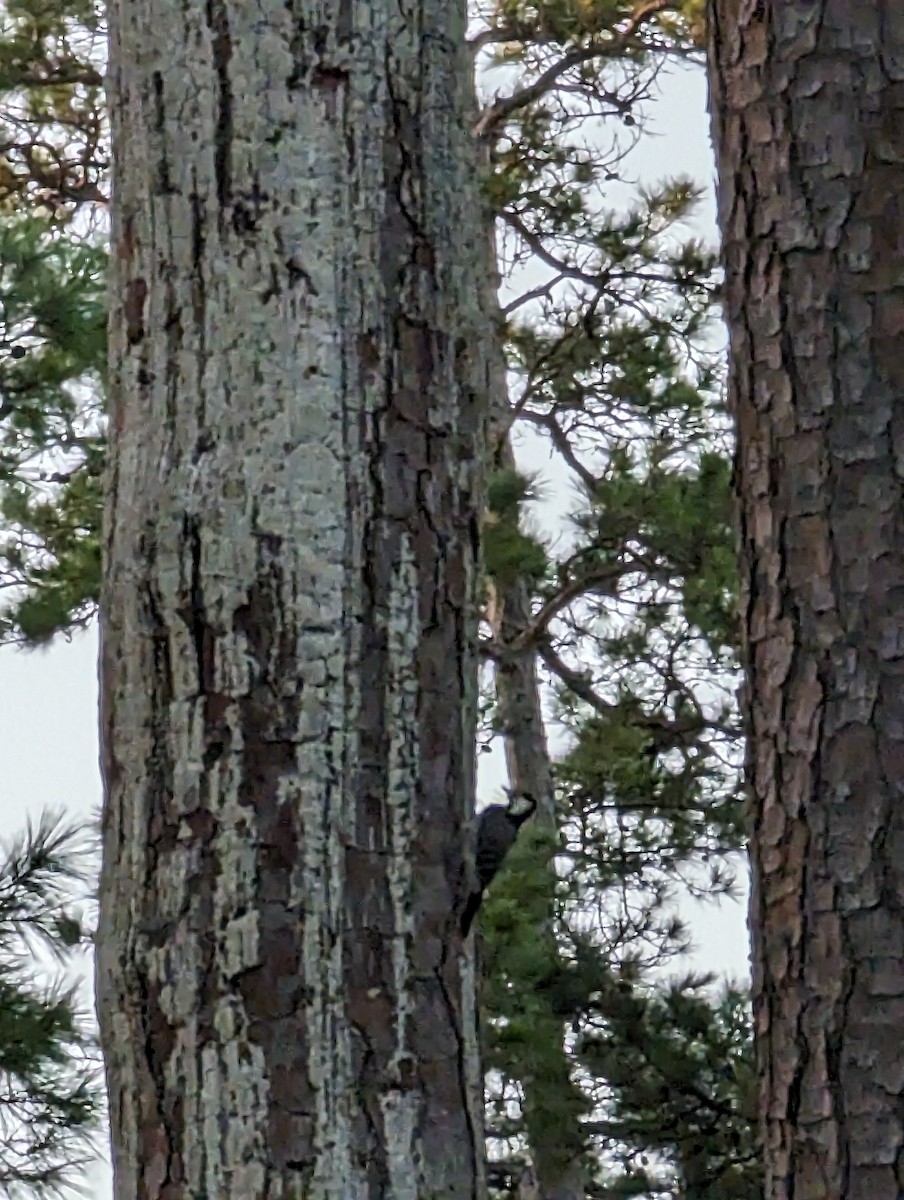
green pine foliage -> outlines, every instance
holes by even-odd
[[[575,1048],[576,1060],[594,1076],[607,1080],[608,1115],[589,1127],[603,1163],[606,1156],[620,1160],[618,1169],[599,1170],[600,1195],[613,1198],[640,1195],[680,1195],[690,1200],[758,1200],[762,1195],[756,1138],[755,1085],[747,995],[730,985],[713,994],[711,978],[688,977],[656,990],[609,985],[596,993],[597,1020],[589,1021]]]
[[[574,1078],[569,1059],[562,1054],[563,1020],[574,1015],[568,977],[562,970],[560,949],[550,917],[549,866],[559,848],[559,839],[536,824],[523,831],[506,864],[504,874],[487,893],[481,913],[482,947],[482,1009],[491,1016],[484,1031],[484,1059],[491,1081],[487,1126],[491,1149],[515,1149],[522,1134],[537,1158],[565,1170],[576,1154],[583,1158],[581,1125],[592,1113],[592,1099]]]
[[[104,253],[85,218],[76,237],[71,220],[79,206],[98,199],[97,182],[103,161],[99,24],[94,6],[81,0],[7,0],[0,15],[0,415],[0,641],[38,643],[87,616],[97,589],[98,478],[104,449],[98,395],[105,359]],[[98,1158],[103,1106],[101,1066],[90,1019],[66,970],[88,939],[81,910],[93,883],[95,860],[88,831],[47,815],[0,855],[0,1192],[15,1199],[69,1194],[81,1185],[84,1168]]]
[[[108,155],[103,97],[103,29],[94,0],[8,0],[0,17],[0,395],[0,641],[41,645],[59,631],[87,621],[93,611],[98,585],[98,543],[103,435],[100,395],[106,360],[105,251],[96,213],[103,213],[102,182]]]
[[[487,575],[498,581],[513,582],[517,579],[526,579],[534,583],[543,579],[549,570],[549,559],[542,539],[528,531],[524,509],[525,503],[538,498],[535,480],[514,470],[500,468],[490,475],[487,485],[487,514],[484,522],[482,548]]]
[[[752,1132],[750,1035],[746,996],[675,976],[689,938],[674,909],[679,887],[714,895],[733,887],[728,855],[744,843],[737,773],[740,751],[735,706],[735,567],[726,430],[717,362],[712,352],[715,257],[683,228],[700,194],[692,180],[672,178],[614,204],[610,193],[628,176],[624,155],[640,136],[657,69],[667,55],[692,56],[701,44],[702,0],[660,6],[617,0],[497,0],[472,44],[480,64],[498,68],[477,126],[490,160],[488,194],[498,217],[506,271],[517,273],[528,261],[544,275],[506,306],[504,323],[516,444],[539,440],[568,474],[573,509],[567,530],[543,528],[545,480],[500,468],[491,476],[484,536],[487,576],[498,584],[525,586],[532,599],[533,623],[519,634],[539,657],[564,750],[556,763],[559,828],[531,831],[489,893],[481,917],[492,1181],[498,1195],[517,1189],[520,1162],[584,1155],[590,1196],[752,1200],[762,1194]],[[11,0],[0,25],[0,87],[20,104],[0,162],[0,429],[1,582],[0,639],[36,644],[89,619],[97,596],[104,335],[100,239],[75,237],[72,216],[101,197],[105,152],[94,8],[83,0]],[[32,216],[3,219],[25,200]]]
[[[680,893],[714,896],[733,892],[732,854],[744,844],[740,733],[736,711],[736,567],[727,431],[718,354],[714,350],[715,255],[683,230],[700,195],[692,180],[666,180],[615,210],[606,198],[628,173],[624,156],[641,132],[653,78],[666,53],[692,53],[700,34],[700,5],[676,5],[665,11],[623,3],[501,0],[488,15],[481,42],[506,69],[507,92],[489,102],[481,122],[494,170],[488,187],[499,214],[509,275],[531,260],[531,286],[505,310],[512,414],[555,462],[557,490],[564,472],[573,501],[570,528],[541,538],[543,476],[490,502],[490,530],[508,524],[526,539],[521,545],[509,530],[501,558],[490,536],[487,571],[502,589],[517,579],[534,597],[528,637],[544,669],[560,745],[555,770],[560,816],[555,876],[542,856],[531,865],[515,860],[494,886],[483,916],[488,1059],[488,1126],[496,1135],[491,1179],[499,1194],[517,1193],[521,1161],[542,1159],[547,1128],[566,1153],[585,1150],[590,1195],[719,1200],[762,1195],[749,1098],[752,1071],[747,997],[676,976],[690,939],[675,907]],[[719,1074],[730,1040],[734,1068]],[[570,1069],[562,1073],[560,1046],[567,1047]]]
[[[99,1056],[86,1014],[80,1011],[76,989],[64,982],[63,970],[87,936],[81,913],[93,868],[92,846],[87,830],[47,815],[4,850],[0,859],[0,1191],[12,1198],[59,1195],[78,1182],[79,1172],[96,1158],[103,1106]],[[40,982],[34,966],[39,955],[44,959]]]
[[[99,185],[108,162],[107,125],[103,99],[104,35],[100,5],[91,0],[5,0],[0,15],[0,200],[0,213],[32,212],[65,226],[80,207],[104,201]],[[90,216],[83,210],[82,226],[90,225]]]
[[[91,616],[99,585],[99,545],[100,483],[104,445],[99,398],[106,354],[105,251],[89,242],[77,241],[45,219],[30,216],[0,221],[0,566],[0,578],[7,600],[0,610],[0,639],[38,644]]]

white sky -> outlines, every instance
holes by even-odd
[[[0,762],[4,771],[0,785],[0,838],[19,832],[29,815],[36,816],[44,806],[62,808],[73,816],[89,816],[100,804],[97,732],[97,638],[94,630],[75,636],[70,643],[60,640],[48,650],[27,653],[8,649],[0,649]],[[631,165],[650,180],[684,174],[711,185],[713,166],[705,104],[705,83],[701,70],[680,67],[661,79],[662,97],[650,106],[650,130]],[[688,902],[685,910],[695,938],[694,966],[742,979],[748,974],[746,901],[704,905]],[[103,1165],[85,1183],[87,1193],[99,1200],[112,1196],[109,1170]],[[715,239],[714,205],[711,194],[701,214],[698,232]],[[488,763],[482,759],[482,791],[499,785],[498,765]]]

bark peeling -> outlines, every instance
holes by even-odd
[[[114,174],[110,432],[101,659],[105,807],[97,988],[110,1091],[115,1193],[124,1200],[194,1197],[473,1197],[478,1190],[482,1099],[464,1065],[474,1041],[472,983],[451,945],[464,874],[465,829],[473,807],[477,550],[487,397],[486,313],[479,255],[486,220],[476,194],[464,5],[425,0],[403,9],[393,4],[212,0],[202,5],[115,0],[110,9]]]

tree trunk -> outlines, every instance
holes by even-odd
[[[771,1200],[898,1200],[904,1192],[904,882],[904,355],[904,292],[904,7],[872,0],[859,3],[713,1],[710,14],[711,78],[731,344],[730,391],[737,430],[736,470],[745,579],[744,610],[751,744],[754,989],[768,1196]]]
[[[494,664],[496,702],[510,789],[531,793],[537,800],[536,822],[553,834],[557,828],[552,768],[543,720],[536,648],[532,644],[517,645],[531,621],[531,583],[523,577],[505,581],[489,577],[487,619],[498,654]],[[578,1092],[572,1077],[572,1067],[565,1045],[562,1017],[546,1010],[543,1021],[536,1018],[544,996],[542,989],[530,998],[536,1015],[531,1032],[532,1050],[542,1041],[542,1062],[555,1064],[555,1072],[538,1079],[530,1063],[520,1078],[524,1126],[533,1165],[529,1174],[544,1200],[583,1200],[586,1190],[586,1143],[579,1118],[584,1108],[575,1102]],[[500,339],[489,347],[490,394],[493,398],[491,437],[494,444],[493,466],[512,471],[517,465],[510,433],[511,416],[507,400],[506,365]],[[552,921],[556,881],[554,865],[549,863],[549,917],[534,935],[546,941],[550,963],[562,969]],[[495,227],[489,229],[488,283],[491,305],[498,306],[498,282]]]
[[[563,1019],[545,1004],[546,994],[541,987],[530,996],[533,1022],[525,1071],[520,1078],[524,1124],[533,1166],[532,1174],[542,1200],[582,1200],[586,1194],[586,1142],[580,1120],[584,1112],[566,1046]],[[494,643],[500,652],[495,662],[495,690],[510,787],[515,791],[528,791],[538,800],[536,822],[553,835],[557,829],[552,770],[542,715],[536,647],[513,648],[531,623],[530,587],[526,580],[518,579],[508,583],[491,580],[490,624]],[[535,932],[535,938],[545,940],[551,966],[563,971],[552,922],[556,881],[554,864],[549,862],[549,901],[547,919]],[[511,470],[515,465],[515,457],[508,437],[498,453],[502,463]],[[531,1068],[536,1059],[542,1059],[546,1072],[539,1078]]]
[[[230,0],[202,4],[114,2],[110,7],[114,172],[109,469],[102,610],[102,722],[105,793],[97,989],[109,1084],[116,1198],[471,1198],[480,1192],[482,1098],[466,1078],[475,1037],[455,911],[465,898],[464,836],[473,806],[477,547],[487,394],[485,290],[478,286],[485,222],[476,194],[464,4],[424,0],[409,11],[383,0],[326,6],[306,0],[265,10]]]

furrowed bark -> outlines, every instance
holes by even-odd
[[[465,831],[473,806],[477,557],[487,396],[486,315],[479,279],[485,222],[477,197],[463,3],[264,4],[113,1],[110,11],[114,168],[110,443],[102,614],[102,728],[105,789],[98,980],[118,1200],[201,1197],[475,1197],[482,1177],[481,1099],[465,1069],[474,1042],[473,1007],[453,943],[464,884]]]
[[[904,751],[904,388],[902,268],[904,264],[904,8],[872,0],[854,5],[819,2],[741,4],[736,0],[713,0],[710,6],[710,67],[731,346],[730,391],[737,431],[736,474],[741,516],[750,759],[755,1019],[768,1200],[897,1200],[904,1192]]]

